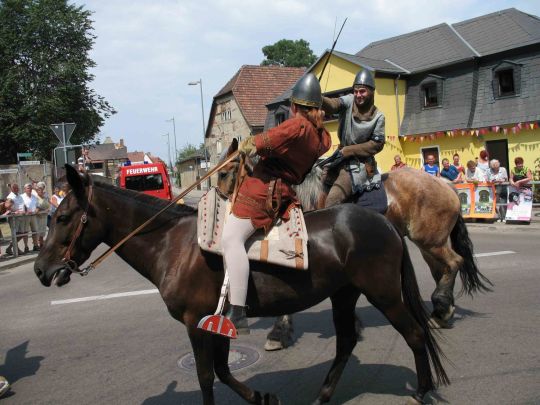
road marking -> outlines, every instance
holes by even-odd
[[[51,305],[58,305],[74,303],[93,301],[104,300],[123,297],[142,295],[158,293],[159,291],[156,289],[152,289],[148,290],[143,290],[111,294],[95,296],[92,296],[70,299],[54,301],[51,301]],[[517,253],[513,251],[495,251],[497,252],[478,253],[473,256],[478,257],[485,257],[502,255],[513,254]]]
[[[478,258],[479,257],[485,257],[494,256],[511,254],[515,254],[517,252],[513,251],[495,251],[497,252],[479,253],[475,254],[474,256]]]
[[[51,301],[51,305],[58,305],[83,302],[91,301],[104,300],[122,297],[141,295],[159,293],[158,289],[151,289],[149,290],[143,290],[127,292],[110,294],[104,295],[92,296],[63,300]]]

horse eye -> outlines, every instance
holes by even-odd
[[[218,175],[219,179],[224,179],[226,177],[227,173],[225,172],[219,172]]]
[[[69,219],[67,215],[61,215],[57,218],[57,222],[64,222],[64,223],[68,222],[68,218]]]

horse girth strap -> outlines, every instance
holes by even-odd
[[[203,182],[236,158],[240,152],[236,151],[229,156],[221,163],[208,172],[201,178],[190,186],[176,197],[166,206],[119,241],[117,244],[110,248],[90,264],[87,268],[83,269],[84,274],[87,274],[89,271],[94,269],[111,254],[121,247],[124,243],[143,229],[162,213],[177,203],[181,199]]]

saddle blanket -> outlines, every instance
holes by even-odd
[[[356,204],[365,208],[371,209],[379,213],[384,215],[387,211],[388,205],[387,195],[384,186],[384,182],[380,181],[379,183],[376,183],[376,187],[374,187],[369,190],[364,190],[359,196],[356,201]]]
[[[262,229],[255,232],[246,243],[246,249],[250,260],[265,262],[302,270],[308,270],[308,254],[307,247],[308,237],[303,214],[300,208],[294,207],[290,212],[290,218],[286,223],[279,218],[266,236]],[[217,254],[222,256],[221,234],[226,220],[230,212],[230,201],[225,197],[220,195],[215,188],[211,188],[200,200],[198,206],[198,224],[197,228],[198,244],[202,250]]]

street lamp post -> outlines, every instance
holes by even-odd
[[[168,132],[167,134],[161,135],[163,136],[167,136],[167,142],[168,152],[169,168],[172,172],[172,165],[170,149],[170,137]]]
[[[202,118],[203,140],[203,148],[205,163],[205,167],[207,173],[209,164],[208,160],[207,151],[205,143],[205,137],[206,131],[205,124],[204,109],[203,96],[203,92],[202,79],[197,80],[199,81],[193,81],[188,83],[188,85],[194,86],[195,85],[199,85],[200,87],[201,110],[202,114]],[[209,189],[211,185],[210,181],[210,177],[207,180],[207,188]]]
[[[166,122],[171,122],[171,120],[173,124],[173,128],[174,146],[174,159],[176,165],[176,161],[178,158],[178,154],[176,137],[175,124],[175,118],[174,116],[170,119],[166,120]]]

